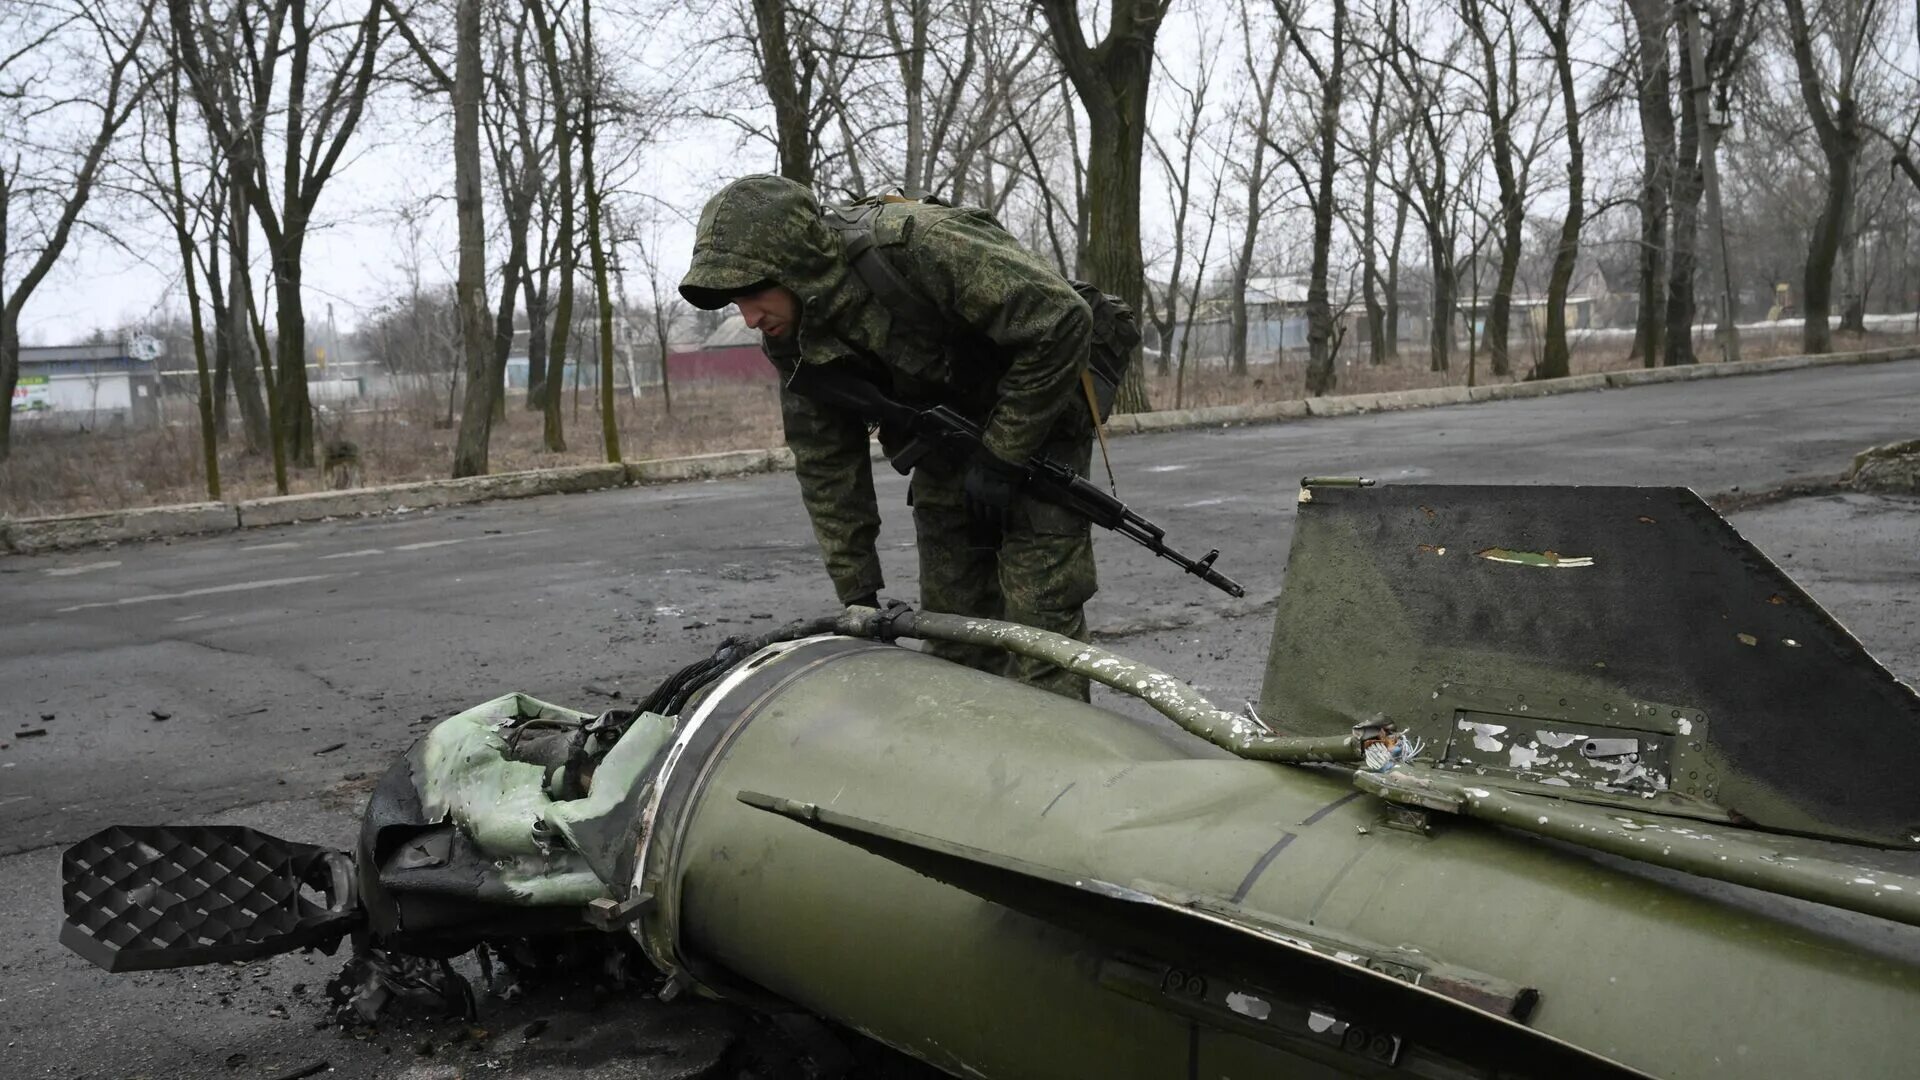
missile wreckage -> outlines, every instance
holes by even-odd
[[[64,854],[65,944],[114,972],[246,959],[350,941],[356,957],[430,965],[493,941],[556,938],[614,951],[635,943],[666,987],[850,1027],[958,1077],[1914,1076],[1920,1068],[1912,1021],[1920,1012],[1920,791],[1905,753],[1920,722],[1920,700],[1772,563],[1686,489],[1389,485],[1318,479],[1304,484],[1259,705],[1220,710],[1180,679],[1098,647],[1015,625],[887,606],[854,609],[721,649],[666,681],[633,709],[587,714],[511,693],[440,722],[391,768],[371,795],[356,851],[335,852],[234,827],[133,826],[104,830]],[[1151,708],[1116,711],[1067,700],[923,655],[913,639],[984,643],[1063,664]]]

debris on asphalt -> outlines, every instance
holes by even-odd
[[[534,1020],[526,1025],[522,1032],[522,1040],[532,1040],[540,1036],[548,1027],[549,1021],[544,1018]]]
[[[58,715],[54,713],[48,713],[39,715],[42,722],[51,722],[55,720]]]
[[[163,722],[172,718],[172,713],[162,710],[154,709],[149,711],[152,720],[159,722]]]
[[[330,744],[315,751],[314,756],[324,755],[345,748],[346,742],[338,742]]]
[[[19,729],[15,734],[15,738],[28,738],[44,736],[48,733],[45,728]]]
[[[613,699],[617,699],[622,696],[622,692],[618,687],[610,688],[598,683],[588,683],[583,686],[584,692]]]
[[[330,1062],[325,1059],[319,1059],[278,1074],[270,1080],[302,1080],[327,1070],[331,1067]]]

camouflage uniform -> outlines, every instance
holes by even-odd
[[[1079,385],[1093,335],[1090,309],[1063,277],[1020,245],[983,211],[910,203],[888,204],[873,221],[874,244],[942,325],[922,325],[884,306],[859,277],[808,189],[776,176],[749,176],[727,186],[704,208],[682,293],[701,307],[768,281],[785,286],[801,301],[796,333],[763,341],[773,365],[789,377],[804,364],[831,364],[856,371],[897,400],[917,405],[946,404],[983,424],[987,448],[1003,461],[1020,462],[1041,451],[1084,473],[1090,461],[1092,425]],[[920,561],[921,605],[930,610],[1010,620],[1080,638],[1086,633],[1083,605],[1097,589],[1088,522],[1057,507],[1018,496],[997,551],[970,547],[960,489],[964,461],[928,461],[915,468],[910,487]],[[812,400],[782,385],[783,422],[803,495],[828,570],[842,603],[879,592],[884,584],[875,545],[879,522],[865,419]],[[1056,668],[989,650],[930,643],[935,654],[1070,696],[1086,698],[1087,683]],[[882,445],[891,450],[892,432],[881,431]]]

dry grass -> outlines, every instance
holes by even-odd
[[[1295,400],[1305,396],[1305,351],[1289,349],[1282,357],[1250,362],[1247,377],[1235,377],[1222,365],[1189,365],[1178,399],[1182,408]],[[1429,351],[1424,347],[1403,347],[1400,355],[1379,366],[1369,364],[1366,347],[1347,344],[1339,353],[1335,394],[1360,394],[1469,384],[1468,358],[1464,346],[1453,352],[1449,371],[1429,371]],[[1629,338],[1610,338],[1574,345],[1570,362],[1572,375],[1640,368],[1643,362],[1628,357]],[[1742,359],[1755,359],[1801,353],[1798,328],[1767,334],[1744,331],[1741,340]],[[1484,348],[1473,359],[1472,386],[1521,381],[1535,364],[1532,342],[1517,340],[1510,375],[1492,376]],[[1832,346],[1838,352],[1891,347],[1920,341],[1920,336],[1908,333],[1836,334]],[[1149,375],[1151,398],[1159,408],[1176,408],[1175,377]],[[1696,335],[1695,352],[1703,363],[1718,360],[1718,349],[1709,336]]]
[[[134,432],[36,432],[15,426],[13,456],[0,465],[0,514],[20,517],[192,502],[206,499],[196,409],[189,400],[172,401],[162,427]],[[776,387],[768,382],[751,384],[695,384],[676,388],[671,418],[657,394],[633,402],[622,393],[616,403],[623,459],[635,460],[779,445],[781,437]],[[321,439],[346,439],[359,448],[359,484],[369,486],[447,477],[457,431],[445,426],[443,408],[424,401],[321,417]],[[502,472],[605,461],[597,398],[590,388],[581,394],[577,412],[570,394],[562,409],[567,451],[556,453],[543,448],[541,414],[527,411],[522,394],[511,394],[505,421],[495,423],[490,449],[490,471]],[[232,420],[232,437],[219,453],[223,499],[232,500],[275,495],[270,459],[245,452],[237,416]],[[328,479],[320,469],[289,468],[289,492],[326,491]]]
[[[191,502],[205,499],[196,416],[191,401],[171,401],[164,426],[135,432],[53,433],[15,427],[13,456],[0,465],[0,515],[22,517]],[[617,401],[623,457],[630,460],[776,446],[781,440],[777,390],[772,382],[745,384],[688,384],[676,388],[671,417],[659,395]],[[351,440],[360,451],[360,484],[371,486],[447,476],[455,437],[438,408],[425,400],[322,418],[321,437]],[[559,454],[544,450],[540,415],[527,411],[518,393],[511,398],[505,424],[496,424],[490,453],[493,472],[604,462],[596,395],[588,390],[575,405],[570,394],[563,410],[568,450]],[[1231,376],[1223,367],[1189,365],[1181,405],[1194,407],[1287,400],[1303,396],[1304,357],[1292,354],[1254,363],[1246,377]],[[1450,372],[1429,372],[1425,350],[1409,350],[1385,365],[1369,365],[1364,351],[1349,347],[1343,351],[1336,393],[1364,393],[1464,384],[1469,378],[1463,349]],[[233,439],[221,451],[222,496],[229,500],[274,495],[270,461],[242,450],[236,416]],[[1636,368],[1623,339],[1576,347],[1572,365],[1575,374]],[[1744,336],[1742,355],[1750,359],[1798,352],[1798,333]],[[1889,347],[1916,341],[1913,334],[1872,334],[1864,338],[1836,335],[1835,350]],[[291,492],[321,491],[329,486],[321,469],[290,469]],[[1162,409],[1175,406],[1173,377],[1149,376],[1151,399]],[[1514,380],[1532,367],[1531,355],[1516,357],[1517,375],[1497,379],[1487,373],[1484,352],[1474,367],[1476,384]],[[1715,355],[1710,341],[1696,346],[1702,357]]]

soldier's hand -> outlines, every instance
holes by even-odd
[[[1026,477],[1025,468],[1007,462],[983,449],[975,454],[966,468],[962,484],[965,512],[976,537],[991,537],[996,544],[1005,527],[1008,510]]]

